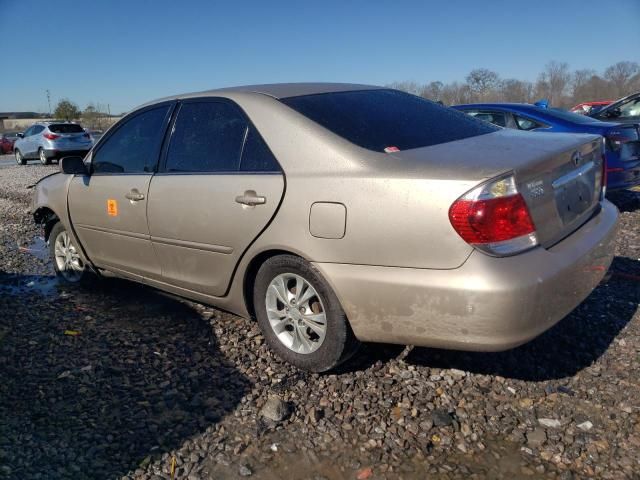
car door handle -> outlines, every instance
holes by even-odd
[[[238,203],[250,206],[261,205],[266,203],[266,197],[262,196],[258,196],[254,190],[248,190],[244,192],[244,194],[235,198],[235,201]]]
[[[125,195],[126,198],[132,201],[140,201],[144,199],[145,195],[141,193],[136,189],[132,189],[130,192]]]

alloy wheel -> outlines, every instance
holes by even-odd
[[[78,253],[77,249],[73,244],[68,232],[63,230],[56,236],[54,244],[54,250],[56,265],[59,272],[66,280],[72,283],[80,281],[85,269],[84,264]]]
[[[266,294],[266,307],[268,319],[272,329],[281,343],[294,352],[301,354],[309,354],[315,352],[322,344],[326,336],[327,318],[323,303],[315,288],[305,279],[299,275],[291,273],[284,273],[275,277],[269,284]]]

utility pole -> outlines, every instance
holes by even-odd
[[[50,96],[50,92],[47,88],[46,92],[47,100],[48,101],[49,117],[51,117],[51,107]]]

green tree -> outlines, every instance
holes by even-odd
[[[80,117],[81,113],[77,105],[69,100],[67,99],[61,99],[58,103],[55,109],[54,114],[55,118],[61,119],[69,121]]]

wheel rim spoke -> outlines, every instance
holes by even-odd
[[[54,258],[59,272],[67,281],[76,282],[80,280],[85,269],[84,265],[75,247],[72,242],[70,237],[66,231],[62,231],[57,236],[54,242]]]
[[[267,288],[265,301],[268,320],[273,331],[281,343],[294,352],[302,354],[312,353],[318,349],[325,339],[327,325],[326,313],[321,299],[313,285],[300,275],[292,273],[285,273],[275,276]],[[309,303],[313,299],[313,309]]]

